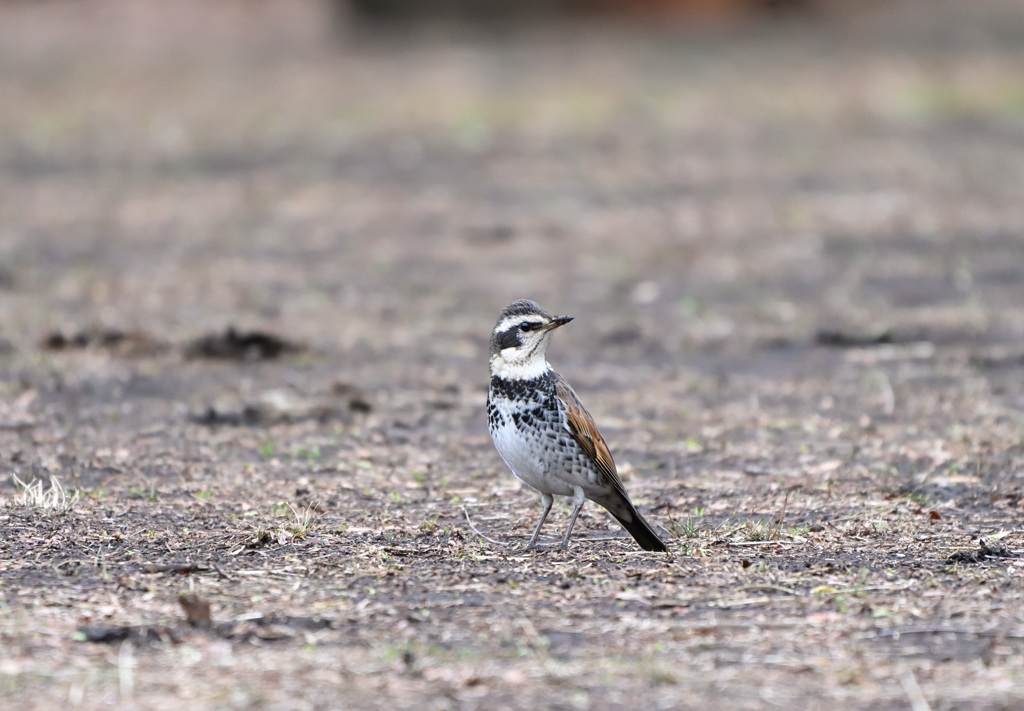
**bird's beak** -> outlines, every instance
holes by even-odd
[[[571,316],[557,316],[552,319],[548,326],[546,330],[552,330],[566,324],[575,318]]]

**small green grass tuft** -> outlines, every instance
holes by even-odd
[[[290,523],[289,530],[293,536],[297,538],[305,536],[315,531],[317,523],[322,516],[322,512],[318,510],[317,502],[313,502],[303,508],[299,508],[292,504],[289,504],[290,515],[289,516]]]

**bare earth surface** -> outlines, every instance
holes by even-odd
[[[325,9],[307,2],[97,2],[0,3],[0,706],[7,708],[328,708],[1021,709],[1024,700],[1024,18],[1015,2],[909,4],[862,16],[794,19],[722,32],[600,27],[523,27],[511,33],[440,29],[378,36],[357,25],[339,33]],[[487,335],[502,305],[523,296],[578,319],[557,334],[549,354],[600,423],[633,499],[670,542],[671,555],[644,554],[598,506],[586,506],[569,551],[556,550],[569,506],[555,506],[539,552],[521,553],[540,506],[507,472],[487,437],[484,416]],[[54,476],[68,497],[47,497]]]

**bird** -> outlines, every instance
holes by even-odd
[[[503,309],[491,334],[489,359],[490,377],[487,404],[488,425],[495,447],[508,467],[519,480],[540,494],[543,512],[525,550],[533,549],[557,495],[572,497],[574,507],[560,547],[565,549],[578,516],[587,498],[604,507],[631,535],[644,550],[668,552],[667,546],[633,505],[619,477],[610,451],[591,416],[567,381],[547,363],[546,352],[553,331],[573,320],[572,316],[553,316],[532,300],[513,301]]]

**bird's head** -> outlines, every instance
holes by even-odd
[[[545,355],[551,332],[572,320],[572,316],[552,316],[535,302],[528,300],[519,300],[508,305],[503,310],[492,333],[490,348],[490,369],[492,376],[496,375],[508,380],[529,380],[543,375],[549,368]]]

